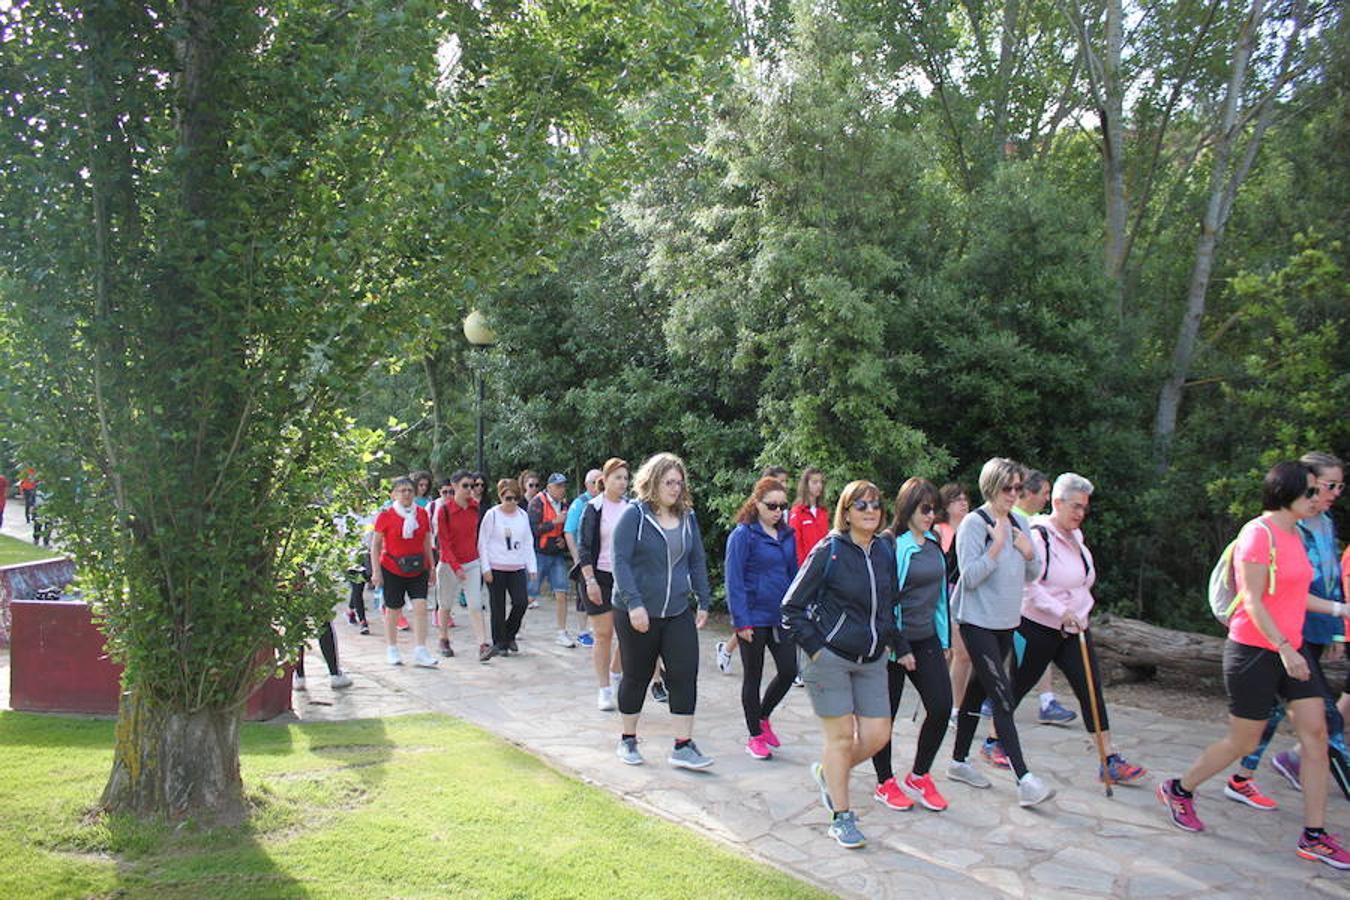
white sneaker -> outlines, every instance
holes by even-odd
[[[597,708],[602,711],[613,711],[616,707],[612,689],[607,687],[598,688]]]
[[[723,674],[728,675],[733,674],[732,664],[733,665],[732,655],[726,650],[726,642],[717,642],[715,647],[716,653],[716,660],[718,668]]]
[[[293,679],[293,687],[295,691],[305,691],[307,690],[305,677],[301,676],[295,676]]]
[[[351,677],[345,673],[341,672],[330,676],[330,686],[334,689],[341,689],[349,687],[353,684]]]
[[[555,643],[560,646],[570,648],[575,647],[575,642],[571,635],[565,629],[559,631],[555,639]]]
[[[1036,805],[1054,796],[1055,791],[1046,785],[1034,774],[1028,772],[1018,781],[1018,802],[1021,807],[1030,807]]]
[[[397,646],[387,646],[387,661],[390,666],[401,666],[403,663]]]
[[[419,645],[414,652],[414,665],[418,667],[433,668],[438,667],[440,661],[424,646]]]

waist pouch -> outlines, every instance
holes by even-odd
[[[394,556],[393,558],[397,567],[403,572],[413,575],[421,574],[425,567],[425,556],[422,554],[402,556]]]

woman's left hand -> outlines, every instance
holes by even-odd
[[[908,671],[914,671],[916,666],[916,661],[913,653],[908,653],[899,658],[898,662],[902,667]]]
[[[754,637],[754,629],[750,627],[735,630],[735,633],[740,640],[746,642],[752,642]]]
[[[704,627],[708,619],[708,610],[699,609],[696,614],[695,621],[696,628],[701,629]]]

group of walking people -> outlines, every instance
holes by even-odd
[[[862,479],[847,483],[830,512],[821,470],[806,468],[790,501],[786,471],[766,470],[740,508],[726,543],[724,573],[732,637],[716,649],[724,672],[734,651],[742,663],[741,697],[748,755],[768,761],[781,744],[771,717],[799,677],[821,725],[825,743],[811,773],[830,818],[829,834],[845,848],[865,845],[848,787],[852,768],[870,760],[875,774],[874,800],[893,810],[945,810],[949,803],[932,775],[950,721],[956,724],[946,780],[985,790],[994,784],[970,758],[982,718],[993,719],[980,757],[1011,774],[1019,805],[1035,807],[1055,794],[1026,760],[1013,714],[1028,693],[1040,694],[1038,721],[1064,725],[1076,717],[1056,701],[1045,678],[1052,663],[1071,687],[1098,750],[1097,777],[1108,786],[1139,783],[1147,773],[1114,750],[1090,622],[1098,569],[1081,531],[1095,492],[1091,481],[1070,471],[1050,480],[1005,457],[987,460],[978,479],[983,503],[971,512],[965,488],[910,477],[889,504],[876,484]],[[437,664],[424,642],[427,595],[439,583],[439,615],[445,623],[457,602],[467,607],[483,661],[518,652],[516,640],[536,575],[559,593],[558,643],[573,646],[566,624],[567,579],[587,617],[598,708],[619,711],[618,759],[633,766],[646,762],[637,738],[647,694],[669,704],[675,735],[666,759],[671,766],[700,770],[714,763],[693,741],[701,630],[711,603],[707,564],[686,466],[677,455],[658,452],[633,472],[617,457],[586,474],[586,490],[566,506],[564,475],[554,474],[533,498],[516,478],[497,482],[498,505],[482,510],[482,477],[464,470],[451,477],[443,500],[422,508],[414,481],[401,478],[372,526],[372,580],[393,612],[413,602],[416,665]],[[1231,731],[1180,777],[1166,781],[1157,791],[1175,825],[1200,831],[1192,798],[1199,783],[1267,742],[1286,706],[1299,732],[1300,752],[1276,757],[1281,773],[1301,764],[1306,826],[1297,843],[1299,856],[1349,868],[1350,857],[1325,827],[1329,721],[1338,739],[1343,722],[1318,661],[1340,631],[1344,589],[1328,509],[1342,490],[1341,462],[1323,453],[1272,468],[1264,486],[1265,515],[1244,527],[1235,555],[1241,602],[1231,618],[1223,672],[1230,697]],[[907,681],[925,710],[908,770],[898,774],[891,736]],[[1260,809],[1253,760],[1225,786],[1225,795]],[[390,664],[400,664],[395,616],[385,613]],[[1029,494],[1038,494],[1031,517],[1022,515]],[[1305,626],[1316,630],[1320,643],[1303,642]]]

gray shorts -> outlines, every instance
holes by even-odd
[[[855,714],[864,718],[890,718],[890,706],[885,654],[870,663],[858,663],[841,657],[828,648],[822,648],[814,660],[806,659],[801,672],[815,714],[823,719]]]

